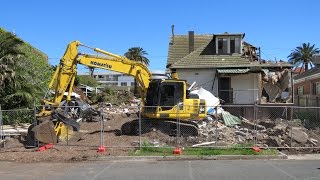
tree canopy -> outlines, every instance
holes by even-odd
[[[297,66],[301,65],[300,64],[304,65],[305,72],[306,70],[307,72],[310,63],[311,67],[313,65],[312,60],[312,56],[316,54],[319,54],[320,50],[319,49],[315,47],[315,44],[311,45],[310,43],[304,43],[301,45],[296,47],[291,53],[288,57],[289,58],[289,62]]]
[[[149,54],[142,48],[140,47],[133,47],[129,49],[128,50],[128,51],[124,54],[127,58],[132,60],[135,61],[140,62],[146,65],[147,66],[148,66],[150,62],[148,58],[145,56]]]
[[[43,97],[48,86],[49,81],[52,74],[53,73],[47,61],[47,56],[41,52],[30,45],[24,42],[15,35],[0,28],[0,84],[0,103],[3,109],[12,109],[17,108],[30,107],[35,102],[39,102]]]

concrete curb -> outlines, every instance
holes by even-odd
[[[288,157],[284,154],[280,154],[278,155],[227,155],[207,156],[186,156],[182,155],[172,156],[114,156],[100,157],[88,159],[90,161],[149,161],[174,161],[195,160],[275,160],[288,159]]]
[[[299,154],[295,155],[288,155],[288,159],[291,160],[320,160],[320,154]]]

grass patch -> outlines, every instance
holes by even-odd
[[[274,149],[265,149],[261,151],[263,152],[256,152],[254,151],[250,148],[245,148],[238,145],[235,146],[230,148],[223,148],[201,147],[194,148],[190,147],[182,149],[182,155],[199,156],[204,156],[223,155],[277,155],[278,151]],[[144,143],[143,143],[141,148],[138,150],[133,151],[128,154],[131,156],[173,156],[173,148],[171,147],[152,147],[148,145],[150,144]]]

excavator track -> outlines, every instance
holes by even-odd
[[[165,134],[167,134],[171,136],[180,136],[184,137],[193,136],[198,136],[199,132],[198,131],[198,125],[195,123],[191,121],[183,121],[179,122],[179,126],[177,126],[177,121],[169,119],[160,119],[162,120],[156,119],[144,119],[142,120],[141,121],[141,134],[147,133],[153,131],[158,130]],[[122,125],[121,130],[122,134],[125,135],[139,135],[140,130],[139,125],[139,119],[137,119],[126,123]]]

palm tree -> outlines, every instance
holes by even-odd
[[[304,65],[305,71],[309,70],[308,69],[309,63],[311,66],[313,65],[312,60],[312,56],[316,54],[319,54],[320,50],[317,48],[315,48],[315,44],[311,45],[309,44],[311,43],[303,43],[302,45],[295,48],[288,57],[289,59],[289,63],[291,63],[297,66],[300,64]]]
[[[124,55],[126,57],[131,60],[136,61],[142,63],[147,66],[148,66],[150,61],[149,60],[146,56],[147,54],[148,56],[148,53],[140,47],[133,47],[129,49],[128,50]],[[135,79],[134,82],[134,95],[137,95],[137,83]]]
[[[91,78],[94,78],[94,73],[95,67],[88,67],[89,71],[89,74]]]
[[[149,60],[147,57],[144,56],[148,55],[148,53],[140,47],[133,47],[129,49],[128,50],[128,51],[123,55],[129,59],[145,64],[147,66],[148,66],[150,61]]]

